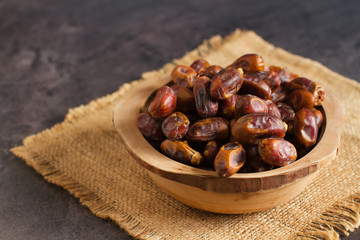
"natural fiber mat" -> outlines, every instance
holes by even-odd
[[[338,239],[338,232],[346,234],[360,224],[360,84],[335,73],[318,63],[289,53],[266,42],[253,32],[237,30],[228,37],[215,36],[173,63],[165,65],[162,69],[144,74],[141,80],[123,86],[114,93],[77,108],[70,110],[64,121],[50,129],[26,138],[21,146],[12,149],[13,153],[22,158],[48,181],[64,188],[76,197],[96,215],[102,218],[110,218],[134,237],[142,239],[320,239]],[[227,65],[244,53],[258,53],[262,55],[267,65],[286,66],[290,71],[318,82],[334,93],[343,103],[346,114],[346,120],[342,132],[342,144],[339,155],[316,176],[315,181],[293,200],[272,209],[253,214],[231,215],[214,214],[190,208],[166,195],[157,187],[125,149],[112,125],[112,112],[116,103],[128,89],[151,78],[170,73],[175,64],[189,64],[195,59],[200,57],[208,59],[212,64]]]

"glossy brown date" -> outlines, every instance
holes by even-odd
[[[229,124],[227,120],[223,118],[218,117],[214,117],[212,118],[208,118],[200,120],[191,125],[188,132],[186,136],[187,140],[192,141],[197,141],[204,142],[214,140],[221,140],[226,139],[229,135],[229,128],[228,126]]]
[[[268,99],[263,101],[267,104],[268,112],[269,113],[270,113],[274,115],[279,118],[281,118],[281,114],[278,108],[274,102]]]
[[[196,109],[195,104],[195,99],[193,93],[190,89],[182,87],[178,85],[173,85],[175,86],[171,86],[171,87],[174,91],[177,97],[177,99],[176,110],[182,112],[186,113],[190,113],[195,112]]]
[[[297,89],[302,89],[306,90],[310,92],[314,95],[315,99],[315,104],[316,106],[320,106],[325,99],[325,92],[323,88],[322,87],[311,80],[303,77],[299,77],[294,79],[289,83],[289,88],[291,91]]]
[[[285,68],[281,68],[276,66],[269,66],[268,69],[270,71],[276,71],[278,73],[281,80],[281,85],[288,86],[291,80],[298,77],[299,76],[288,71],[286,67]]]
[[[175,67],[171,74],[171,77],[172,81],[180,86],[185,87],[191,88],[193,87],[193,83],[197,75],[196,71],[192,68],[187,66],[181,65],[179,65]]]
[[[214,161],[217,154],[219,150],[219,147],[217,142],[215,141],[209,141],[206,145],[204,149],[204,151],[203,156],[205,161],[208,165],[212,166],[214,165]]]
[[[196,71],[197,74],[203,74],[206,68],[208,68],[210,65],[208,61],[204,59],[198,59],[194,61],[190,66],[192,68]]]
[[[203,118],[213,117],[217,114],[219,105],[217,101],[212,100],[210,96],[210,89],[211,81],[208,77],[204,76],[201,76],[196,78],[193,89],[193,93],[195,98],[195,102],[196,110],[199,116]]]
[[[303,108],[307,108],[310,109],[314,107],[315,103],[315,98],[313,94],[308,91],[302,89],[298,89],[293,91],[286,97],[286,103],[292,107],[293,108],[295,112]]]
[[[262,138],[277,137],[281,138],[284,137],[287,129],[287,125],[280,119],[273,114],[265,113],[251,113],[253,114],[248,114],[236,120],[231,129],[231,132],[235,139],[237,141],[241,144],[246,146],[249,145],[257,145]]]
[[[294,118],[295,114],[294,110],[288,104],[281,102],[277,102],[276,105],[281,115],[281,119],[286,123],[292,122]]]
[[[228,119],[235,118],[237,114],[236,115],[235,105],[240,96],[241,95],[234,94],[234,95],[227,99],[220,101],[220,109],[222,116],[223,116]]]
[[[213,77],[212,80],[210,88],[210,92],[212,99],[219,100],[227,99],[233,95],[239,90],[242,85],[243,81],[243,73],[241,69],[240,70],[232,68],[227,68],[222,70]]]
[[[141,133],[146,137],[153,140],[162,140],[164,137],[163,133],[161,129],[161,122],[153,118],[152,117],[149,113],[139,113],[137,116],[136,120],[136,124]]]
[[[269,86],[272,91],[274,91],[279,88],[281,83],[281,79],[279,75],[276,71],[270,71],[269,74],[264,81],[265,81],[265,83]]]
[[[262,79],[261,72],[251,72],[253,73],[248,73],[244,74],[242,87],[241,87],[239,92],[245,94],[250,94],[255,95],[261,98],[266,99],[271,98],[271,91],[270,87],[266,84],[264,80]]]
[[[308,148],[314,145],[315,145],[317,139],[318,131],[318,127],[316,119],[316,117],[313,112],[309,109],[305,108],[303,108],[297,112],[296,113],[294,119],[294,134],[295,138],[300,144],[306,148]]]
[[[179,140],[183,138],[186,134],[189,128],[190,122],[189,120],[183,113],[179,112],[174,112],[167,116],[162,123],[162,130],[164,134],[168,139],[173,140]]]
[[[314,108],[312,109],[310,109],[315,116],[317,125],[320,130],[320,128],[323,122],[323,116],[321,112],[321,111],[318,110]]]
[[[195,166],[200,164],[203,160],[203,158],[201,154],[193,149],[188,145],[187,141],[174,141],[166,139],[161,143],[160,148],[163,153],[170,158],[182,163]]]
[[[234,174],[244,165],[245,161],[245,152],[241,144],[240,144],[236,142],[231,142],[233,143],[228,143],[222,146],[216,156],[214,163],[214,167],[217,174],[222,177],[228,177]]]
[[[279,167],[287,165],[295,161],[297,157],[297,154],[296,149],[293,144],[281,138],[265,138],[260,141],[258,145],[258,151],[259,155],[263,161],[271,165],[277,166]]]
[[[212,65],[210,66],[204,70],[203,76],[204,75],[208,77],[211,78],[221,71],[222,70],[224,69],[220,66],[216,65]]]
[[[266,102],[260,98],[254,95],[248,94],[246,95],[241,95],[237,101],[235,105],[235,109],[237,114],[239,117],[250,113],[254,113],[258,112],[267,113],[268,111],[268,106]]]
[[[177,100],[176,95],[172,88],[171,88],[167,86],[164,86],[158,90],[154,99],[150,104],[148,108],[148,112],[150,113],[152,117],[156,119],[160,119],[167,116],[169,114],[175,110]]]
[[[233,62],[230,66],[233,68],[241,68],[245,71],[243,72],[252,71],[263,71],[265,67],[263,58],[260,55],[256,54],[247,54],[242,56]]]

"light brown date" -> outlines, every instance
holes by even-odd
[[[259,155],[263,161],[271,165],[277,166],[279,167],[287,165],[295,161],[297,157],[297,153],[296,149],[293,144],[281,138],[265,138],[260,141],[258,145],[258,151]]]
[[[208,77],[211,78],[221,71],[222,70],[224,69],[220,66],[218,65],[212,65],[210,66],[204,70],[203,76],[204,75]]]
[[[315,99],[315,104],[316,106],[320,106],[325,99],[325,90],[318,84],[317,84],[311,80],[303,77],[299,77],[294,79],[289,83],[289,88],[291,91],[297,89],[302,89],[306,90],[310,92],[314,95]]]
[[[186,134],[189,128],[190,122],[189,120],[183,113],[179,112],[174,112],[167,116],[162,123],[162,130],[164,134],[168,139],[173,140],[179,140],[183,138]]]
[[[230,66],[234,68],[241,68],[245,71],[243,72],[252,71],[264,71],[264,69],[265,67],[263,58],[260,55],[256,54],[247,54],[242,56],[233,62]]]
[[[207,77],[205,76],[201,76],[196,78],[193,89],[193,93],[195,98],[195,102],[196,110],[199,116],[203,118],[213,117],[217,114],[218,110],[218,102],[211,99],[210,94],[210,88],[211,80]]]
[[[163,153],[170,158],[182,163],[195,166],[201,164],[199,163],[203,162],[203,158],[201,154],[193,149],[188,145],[187,141],[174,141],[166,139],[161,143],[160,148]]]
[[[308,148],[314,145],[315,145],[317,139],[318,131],[318,127],[316,119],[316,117],[313,112],[309,109],[305,108],[303,108],[297,112],[296,113],[294,119],[294,134],[295,138],[300,144],[306,148]]]
[[[153,118],[152,117],[149,113],[139,113],[136,119],[136,124],[141,133],[146,137],[153,140],[162,140],[164,137],[163,133],[161,129],[161,122]]]
[[[226,139],[229,135],[229,128],[228,126],[229,124],[227,120],[223,118],[218,117],[214,117],[212,118],[208,118],[200,120],[191,125],[188,132],[186,136],[187,140],[192,141],[199,141],[204,142],[214,140],[222,140]]]
[[[227,68],[222,70],[213,77],[212,80],[210,88],[210,92],[212,99],[219,100],[227,99],[228,98],[235,94],[240,88],[243,82],[243,73],[241,69],[240,70],[232,68]]]
[[[245,152],[241,144],[240,144],[236,142],[231,142],[233,143],[228,143],[222,146],[216,156],[214,163],[214,167],[217,174],[222,177],[228,177],[234,174],[244,165],[245,161]]]
[[[152,117],[156,119],[160,119],[167,116],[169,114],[175,110],[177,100],[176,95],[172,88],[171,88],[167,86],[164,86],[158,90],[154,99],[150,104],[148,108],[148,112],[150,113]]]
[[[236,120],[231,129],[231,132],[235,139],[237,141],[241,144],[246,146],[249,145],[255,145],[259,143],[262,138],[276,137],[280,137],[280,138],[284,137],[287,129],[287,124],[273,114],[265,113],[251,113],[253,114],[248,114]]]
[[[298,89],[293,91],[286,97],[286,103],[292,107],[293,108],[295,112],[303,108],[307,108],[310,109],[314,107],[315,103],[315,98],[313,94],[308,91],[302,89]]]
[[[237,101],[235,107],[236,112],[239,117],[250,113],[254,113],[258,112],[267,113],[268,111],[268,106],[266,102],[260,98],[254,95],[248,94],[246,95],[241,95]]]
[[[204,59],[198,59],[194,61],[190,66],[190,67],[194,69],[198,75],[201,74],[203,74],[206,68],[208,68],[210,65],[208,61]]]
[[[204,149],[204,151],[203,156],[205,161],[208,165],[212,166],[214,165],[214,161],[217,154],[219,150],[219,147],[217,142],[215,141],[209,141],[206,145]]]
[[[171,74],[171,77],[172,81],[180,86],[185,87],[191,88],[193,87],[193,83],[197,75],[196,71],[192,68],[187,66],[181,65],[179,65],[175,67]]]
[[[271,91],[270,87],[266,84],[264,80],[262,79],[263,77],[261,72],[250,72],[252,73],[248,73],[244,74],[242,87],[241,87],[239,92],[245,94],[250,94],[255,95],[261,98],[266,99],[271,98]]]
[[[220,101],[220,109],[222,116],[223,116],[228,119],[235,118],[237,114],[236,115],[235,105],[240,96],[241,95],[234,94],[234,95],[227,99]]]
[[[195,112],[196,109],[195,104],[195,99],[193,93],[190,89],[182,87],[178,85],[175,85],[171,87],[174,91],[177,97],[177,99],[176,110],[182,112],[186,113],[190,113]]]

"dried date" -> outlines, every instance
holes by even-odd
[[[217,174],[222,177],[228,177],[234,174],[244,165],[245,161],[245,153],[244,149],[241,144],[237,143],[238,142],[234,142],[232,143],[228,143],[221,147],[217,155],[216,156],[214,163],[214,167]]]

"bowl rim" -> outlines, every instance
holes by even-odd
[[[342,106],[339,101],[330,91],[326,90],[326,98],[322,105],[323,110],[325,113],[323,130],[323,135],[315,147],[303,157],[299,159],[295,162],[286,166],[262,172],[252,173],[237,173],[228,178],[223,178],[218,176],[215,171],[201,169],[186,165],[169,158],[159,152],[152,147],[143,136],[136,126],[136,117],[140,109],[152,92],[166,84],[170,81],[169,74],[162,74],[164,76],[143,80],[136,84],[126,92],[124,94],[114,108],[113,117],[114,126],[129,153],[136,159],[138,163],[150,171],[165,178],[206,190],[229,193],[238,192],[252,192],[277,188],[313,173],[336,157],[340,140],[340,131],[344,116]],[[223,184],[237,182],[240,186],[231,187],[224,188]],[[272,181],[275,177],[277,181]]]

